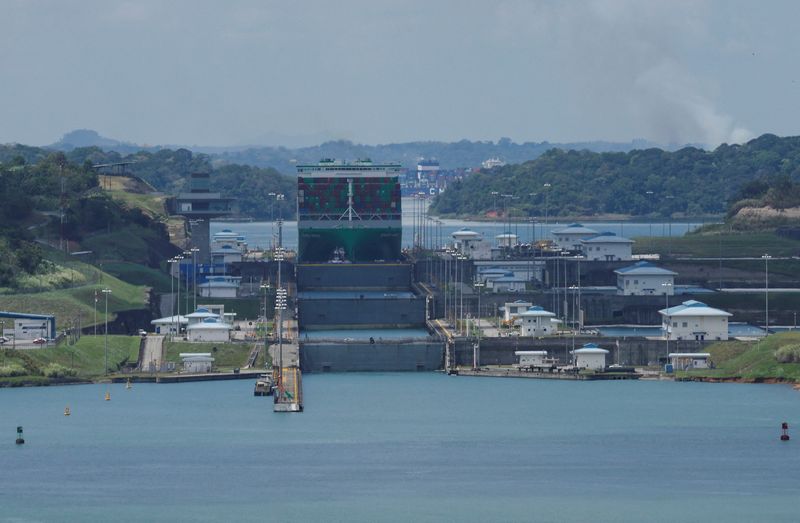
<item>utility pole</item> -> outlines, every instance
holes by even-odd
[[[768,273],[768,263],[771,258],[770,254],[765,254],[761,257],[765,260],[765,332],[768,337],[769,334],[769,296]]]
[[[105,338],[104,343],[105,348],[104,351],[105,357],[104,370],[104,374],[107,375],[108,373],[108,334],[107,330],[108,322],[108,296],[112,291],[109,289],[101,289],[105,296],[105,323],[104,334]]]

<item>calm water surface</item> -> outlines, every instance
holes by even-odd
[[[306,413],[272,414],[268,398],[254,398],[251,381],[166,385],[110,386],[112,401],[102,401],[106,385],[0,390],[0,521],[297,520],[360,521],[798,521],[800,493],[800,393],[778,385],[726,385],[660,382],[570,382],[455,377],[421,373],[310,375],[305,376]],[[786,420],[796,428],[792,442],[778,442],[779,423]],[[24,425],[27,444],[17,447],[13,442],[16,425]],[[72,407],[72,417],[62,416],[65,405]]]

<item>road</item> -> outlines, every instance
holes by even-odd
[[[156,372],[162,367],[164,359],[163,348],[163,344],[164,336],[152,335],[148,335],[145,339],[145,345],[140,366],[141,371]]]

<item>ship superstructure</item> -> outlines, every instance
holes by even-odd
[[[402,170],[401,165],[393,163],[375,164],[368,160],[349,162],[323,160],[315,164],[297,165],[298,181],[298,261],[302,263],[329,262],[362,262],[393,261],[401,259],[401,242],[402,232],[399,176]]]

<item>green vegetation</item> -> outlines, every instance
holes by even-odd
[[[708,351],[716,368],[712,369],[702,369],[676,373],[677,377],[732,378],[747,380],[780,380],[800,382],[800,362],[793,358],[790,363],[779,361],[788,357],[794,358],[800,339],[800,333],[782,333],[769,336],[758,342],[750,342],[732,341],[716,343],[709,346]]]
[[[146,286],[152,288],[157,292],[170,292],[171,288],[171,279],[169,275],[159,270],[135,263],[125,262],[112,262],[103,264],[103,270],[109,274],[121,280],[134,285]]]
[[[0,379],[0,384],[28,383],[33,377],[35,384],[47,383],[47,378],[65,378],[74,377],[86,379],[104,375],[105,349],[105,336],[83,336],[73,345],[62,343],[55,347],[47,347],[39,349],[15,350],[7,348],[0,350],[0,377],[13,379]],[[108,335],[108,353],[109,371],[114,374],[124,365],[137,362],[140,338],[135,336],[122,336]]]
[[[508,205],[509,214],[520,216],[545,216],[545,206],[550,216],[587,216],[609,214],[664,216],[723,214],[727,209],[727,202],[738,195],[738,191],[750,181],[777,177],[800,179],[800,137],[781,138],[767,134],[742,145],[720,145],[714,152],[688,147],[675,152],[667,152],[660,149],[635,150],[625,153],[596,153],[585,151],[550,150],[535,160],[477,173],[453,184],[434,200],[430,211],[441,214],[480,215],[492,210],[502,211]],[[519,198],[506,201],[493,193],[514,195]]]
[[[690,234],[680,237],[638,237],[633,245],[633,254],[658,253],[680,257],[688,256],[693,257],[759,257],[768,252],[774,257],[789,256],[797,256],[800,252],[800,240],[779,236],[772,232],[749,233],[733,232],[716,228],[707,228],[701,232]],[[763,270],[763,262],[760,262]]]
[[[97,323],[104,323],[105,297],[101,290],[105,288],[111,289],[108,299],[109,319],[113,319],[115,312],[124,310],[141,309],[147,307],[147,293],[145,287],[132,285],[84,264],[75,264],[85,266],[87,272],[91,274],[91,283],[79,287],[37,292],[0,295],[0,310],[45,314],[55,314],[59,329],[63,328],[80,317],[80,324],[85,327],[93,324],[95,314],[94,299],[96,293],[98,300],[96,313]]]
[[[193,172],[211,172],[212,190],[237,199],[235,211],[243,215],[258,219],[269,219],[273,208],[269,192],[286,194],[286,200],[274,204],[275,217],[280,212],[285,219],[295,215],[294,205],[296,188],[295,177],[284,175],[271,168],[264,168],[221,162],[212,162],[211,157],[184,149],[173,150],[141,151],[125,155],[114,151],[104,151],[96,146],[70,150],[66,157],[73,162],[107,163],[125,161],[136,162],[128,167],[128,173],[139,177],[156,189],[168,195],[188,191],[188,175]],[[141,195],[123,194],[113,191],[115,196],[154,215],[160,213],[158,201]]]
[[[165,341],[166,355],[166,359],[180,365],[181,361],[179,355],[181,353],[211,353],[215,360],[215,368],[222,370],[229,370],[235,368],[241,368],[246,364],[250,352],[254,343],[200,343],[178,342],[169,342]]]

